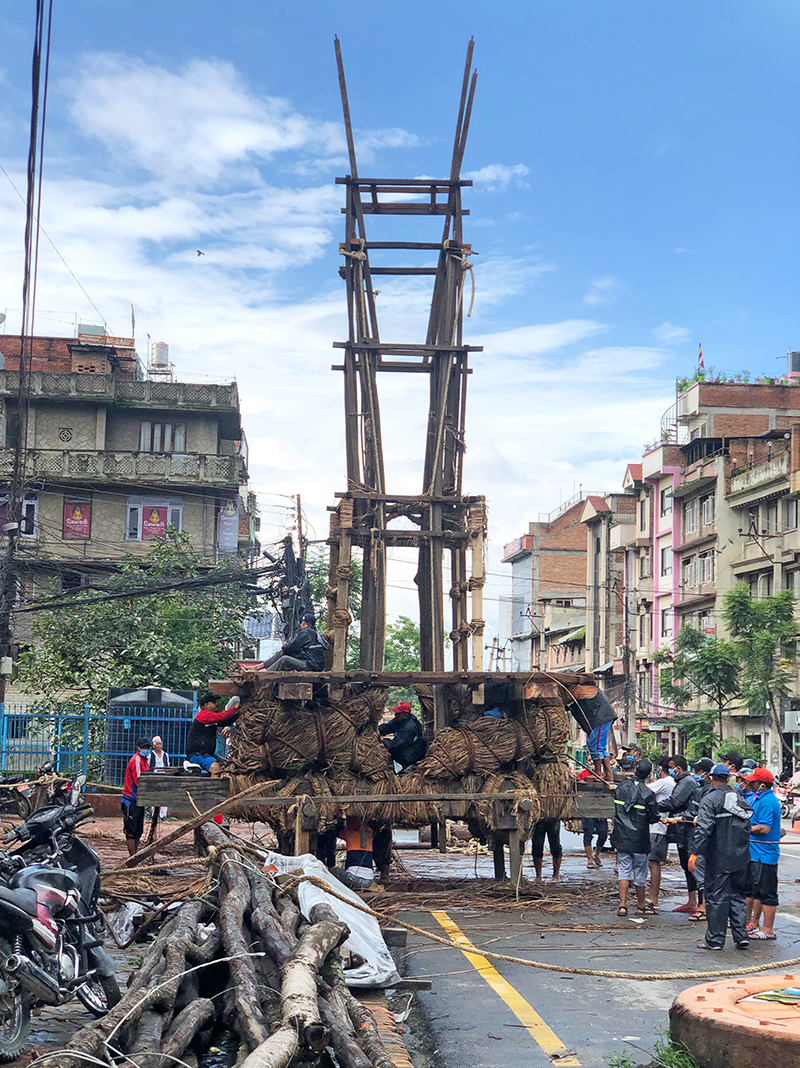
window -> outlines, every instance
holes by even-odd
[[[126,540],[150,540],[166,536],[167,527],[172,525],[179,533],[182,528],[183,501],[175,499],[128,498],[126,532]]]
[[[20,537],[36,537],[38,522],[38,492],[27,491],[24,495],[21,511],[20,524]],[[8,497],[3,495],[0,499],[0,536],[4,536],[6,532],[2,531],[2,527],[11,521],[8,512]]]
[[[690,557],[683,560],[682,565],[682,584],[684,588],[688,588],[693,587],[696,583],[696,569],[694,557]]]
[[[759,591],[758,589],[759,585],[759,575],[756,573],[749,573],[745,580],[748,584],[750,588],[751,597],[755,599],[758,597]]]
[[[715,511],[715,495],[712,493],[702,498],[701,503],[701,517],[703,526],[709,526],[714,523]]]
[[[648,578],[652,576],[652,559],[650,553],[648,553],[639,557],[639,578],[642,579]]]
[[[662,638],[671,638],[672,634],[672,614],[671,609],[663,609],[660,614],[661,618],[661,634]]]
[[[699,583],[703,585],[714,583],[715,562],[715,554],[714,550],[709,550],[699,554],[698,558],[699,578]]]
[[[773,534],[778,532],[778,510],[779,504],[776,498],[767,502],[765,510],[765,528],[768,534]]]
[[[716,631],[714,614],[711,609],[703,609],[698,614],[698,628],[705,636],[714,636]]]
[[[697,508],[698,502],[696,498],[692,500],[684,503],[684,534],[688,535],[697,531],[698,510]]]
[[[788,499],[784,501],[784,530],[793,530],[797,529],[798,523],[798,504],[797,497],[793,499]]]
[[[773,590],[773,575],[772,571],[767,571],[761,577],[761,595],[764,597],[771,597]]]
[[[647,530],[647,499],[644,498],[639,500],[639,530],[643,532]]]
[[[784,582],[785,588],[793,593],[796,599],[800,596],[800,570],[793,570],[784,572]]]
[[[175,424],[146,421],[142,421],[140,428],[140,436],[139,451],[157,453],[186,453],[186,423]]]
[[[662,576],[667,576],[672,574],[672,551],[671,547],[666,547],[661,549],[660,554],[660,572]]]
[[[641,648],[645,648],[647,641],[647,615],[641,614],[638,618],[638,646]]]

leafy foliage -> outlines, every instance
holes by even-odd
[[[420,626],[408,617],[400,615],[396,621],[387,625],[386,630],[384,668],[388,671],[419,671],[421,667],[420,654]],[[416,709],[418,700],[413,689],[409,687],[389,687],[388,703],[392,705],[403,700],[407,701]]]
[[[192,681],[225,675],[240,648],[248,645],[243,623],[254,604],[238,580],[239,568],[234,562],[224,562],[210,571],[223,577],[230,572],[231,582],[201,588],[169,590],[140,597],[38,611],[33,626],[34,646],[21,657],[20,683],[54,701],[70,694],[95,703],[104,703],[108,687],[159,684],[173,688],[190,688]],[[187,536],[169,527],[165,539],[156,539],[144,559],[128,554],[122,560],[119,573],[105,583],[103,589],[109,592],[147,588],[168,578],[184,581],[206,573]]]
[[[325,630],[327,611],[327,597],[329,558],[329,549],[319,546],[309,553],[306,562],[306,572],[309,579],[312,601],[320,632]],[[350,586],[349,610],[354,622],[349,628],[347,643],[346,666],[349,671],[357,668],[359,664],[363,569],[361,560],[354,554],[351,558],[352,575]]]
[[[654,655],[654,662],[660,665],[659,686],[662,700],[675,708],[684,709],[693,704],[705,703],[707,707],[697,709],[692,717],[682,722],[680,727],[688,734],[687,756],[694,759],[710,754],[720,739],[722,713],[739,697],[741,666],[739,648],[735,642],[706,635],[696,628],[684,626],[678,634],[674,649],[661,649]]]

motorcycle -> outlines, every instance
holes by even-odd
[[[788,819],[791,813],[793,805],[792,805],[786,783],[776,782],[774,789],[775,794],[780,802],[781,814],[781,818]]]
[[[21,774],[7,775],[0,773],[0,814],[15,815],[22,819],[26,819],[31,813],[32,809],[31,800],[31,791],[25,776]]]
[[[33,806],[34,810],[49,805],[65,805],[69,804],[75,806],[79,804],[83,788],[87,780],[87,776],[83,774],[68,778],[56,778],[49,785],[41,785],[37,790],[36,802]],[[55,774],[52,762],[48,761],[38,768],[39,779]]]
[[[114,962],[103,948],[103,919],[97,908],[100,889],[100,863],[96,853],[74,833],[79,824],[92,817],[91,805],[63,805],[40,809],[6,836],[5,843],[17,842],[14,852],[0,851],[0,1064],[15,1060],[27,1046],[32,1008],[41,1005],[60,1005],[77,997],[89,1012],[100,1018],[122,998],[116,979]]]

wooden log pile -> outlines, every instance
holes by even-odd
[[[269,880],[255,861],[218,826],[206,822],[197,833],[210,859],[209,891],[200,899],[186,902],[152,942],[121,1001],[107,1015],[76,1032],[60,1062],[61,1068],[80,1068],[89,1056],[131,1068],[168,1068],[208,1049],[220,1032],[233,1031],[241,1044],[238,1063],[246,1068],[284,1068],[293,1060],[311,1066],[330,1064],[329,1047],[342,1068],[392,1068],[371,1014],[355,999],[346,986],[340,950],[350,931],[328,906],[317,905],[307,920],[301,915],[294,892]]]

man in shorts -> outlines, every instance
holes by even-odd
[[[613,782],[612,759],[609,750],[609,742],[611,727],[617,718],[617,714],[604,694],[594,685],[575,684],[569,687],[572,700],[567,707],[578,723],[587,734],[589,751],[597,775]]]
[[[766,768],[756,768],[746,781],[754,796],[751,822],[747,901],[748,911],[748,933],[751,940],[760,941],[771,941],[776,939],[773,926],[778,903],[778,867],[780,848],[781,821],[780,803],[774,792],[774,775]]]
[[[186,744],[187,758],[190,763],[198,765],[213,776],[219,776],[221,769],[216,755],[217,739],[217,728],[232,724],[239,716],[239,705],[234,705],[230,701],[228,707],[220,711],[217,710],[217,699],[212,693],[205,693],[201,699],[201,704],[189,730]]]
[[[138,850],[143,832],[145,809],[137,804],[138,779],[141,773],[149,771],[149,764],[151,752],[151,741],[147,738],[140,738],[137,742],[137,751],[130,759],[126,768],[121,803],[123,822],[123,829],[129,854],[134,855]]]
[[[627,900],[629,885],[634,882],[637,900],[637,914],[642,915],[653,915],[656,909],[646,903],[645,895],[650,849],[650,825],[659,819],[659,811],[655,796],[645,783],[652,770],[652,766],[648,760],[641,760],[636,765],[634,777],[619,784],[614,795],[614,819],[611,843],[617,852],[619,865],[618,881],[619,901],[618,916],[628,916]]]

